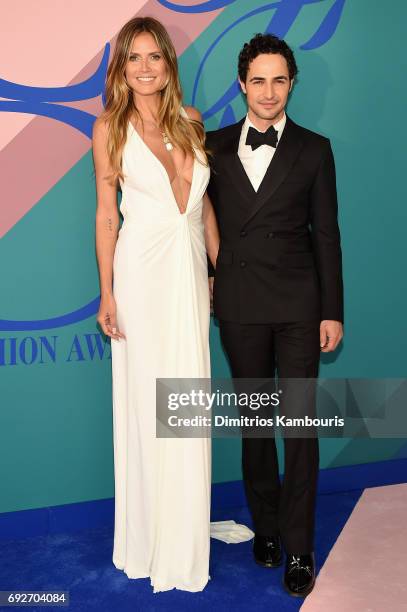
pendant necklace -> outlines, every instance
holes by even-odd
[[[164,143],[167,150],[170,151],[173,149],[173,146],[165,132],[161,132],[162,134]]]
[[[165,131],[162,131],[160,130],[161,136],[162,134],[164,144],[167,150],[170,151],[173,149],[173,145],[170,141]],[[146,120],[149,121],[158,129],[160,129],[159,127],[156,122],[150,120]]]

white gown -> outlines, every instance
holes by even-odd
[[[210,378],[209,333],[209,298],[206,254],[202,216],[202,200],[209,178],[209,168],[195,159],[190,192],[185,214],[180,212],[165,168],[129,122],[127,138],[123,153],[123,173],[121,211],[124,218],[115,249],[113,265],[113,291],[116,303],[118,328],[127,338],[112,341],[113,413],[115,487],[115,518],[113,564],[130,578],[149,577],[155,592],[176,588],[189,591],[202,591],[209,579],[211,456],[211,438],[156,438],[155,378]],[[251,534],[243,533],[243,537],[220,540],[241,541],[250,538]]]

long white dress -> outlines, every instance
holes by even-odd
[[[117,308],[117,322],[126,339],[112,340],[113,409],[115,479],[115,521],[113,563],[131,578],[150,577],[155,592],[176,588],[192,591],[203,590],[209,578],[211,451],[211,438],[156,438],[155,378],[210,378],[209,337],[209,299],[206,255],[202,218],[202,200],[209,178],[209,168],[195,159],[189,197],[185,213],[180,212],[165,168],[129,122],[127,138],[123,153],[123,174],[121,212],[124,218],[116,246],[113,265],[113,290]]]
[[[195,159],[190,192],[185,214],[180,212],[165,168],[129,122],[126,142],[123,153],[123,173],[121,211],[124,219],[117,241],[113,264],[113,291],[116,303],[118,327],[127,339],[112,340],[113,414],[115,487],[115,516],[113,564],[130,578],[149,577],[155,592],[176,588],[191,591],[201,591],[209,580],[211,451],[211,438],[156,438],[156,378],[210,378],[209,331],[209,298],[206,254],[202,216],[202,200],[209,178],[209,168]],[[241,538],[236,532],[229,541],[242,541],[252,537],[245,532]],[[213,536],[218,529],[229,529],[227,523],[214,525]]]

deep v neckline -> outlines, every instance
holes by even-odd
[[[136,129],[133,124],[131,120],[129,120],[129,124],[133,132],[135,133],[139,140],[149,153],[151,157],[155,160],[166,177],[167,183],[178,212],[181,216],[185,215],[188,209],[192,191],[193,190],[195,174],[196,162],[196,157],[194,156],[193,164],[193,168],[191,180],[191,184],[184,212],[181,212],[180,208],[177,201],[174,193],[169,175],[164,165],[151,149],[145,142]]]

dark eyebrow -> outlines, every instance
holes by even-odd
[[[256,80],[257,81],[263,81],[266,79],[263,77],[254,76],[248,81],[251,82]],[[284,79],[284,80],[288,80],[288,77],[285,75],[281,75],[273,77],[273,80]]]
[[[159,50],[151,52],[147,55],[152,55],[161,54],[161,51]],[[136,56],[141,54],[134,52],[130,52],[130,56]]]

